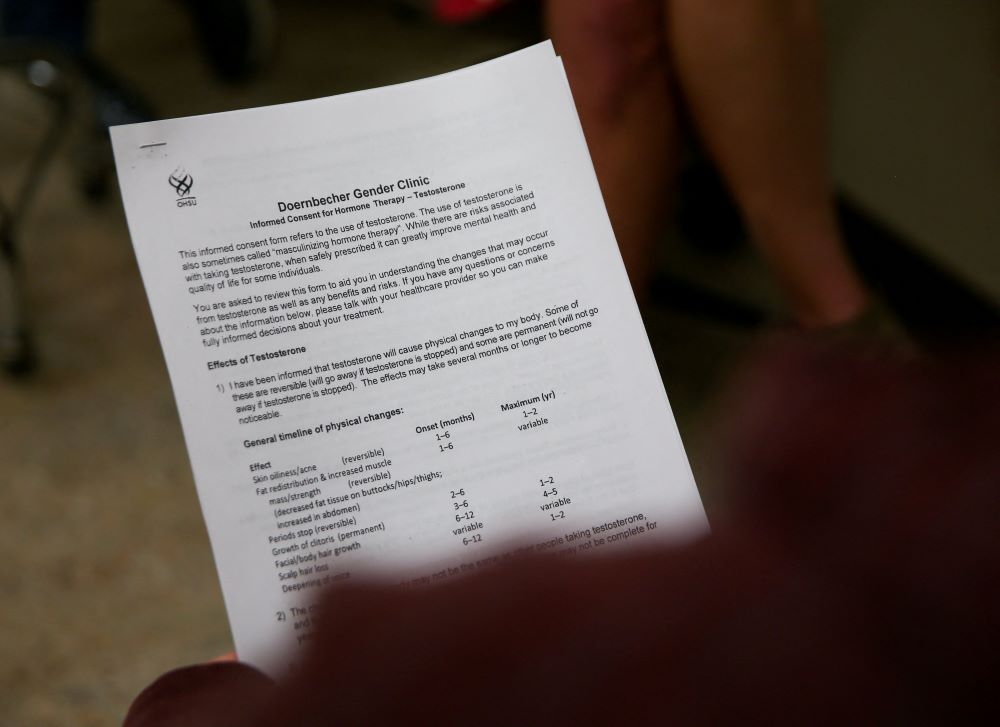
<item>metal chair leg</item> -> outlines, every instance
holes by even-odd
[[[37,367],[37,358],[28,321],[23,282],[18,252],[14,239],[10,216],[6,210],[0,209],[0,260],[6,285],[0,285],[0,292],[6,299],[0,307],[0,315],[6,315],[6,320],[0,321],[0,365],[6,373],[12,376],[25,376],[33,372]]]
[[[61,84],[56,67],[44,61],[30,61],[23,64],[28,81],[54,104],[54,117],[30,162],[29,167],[10,207],[0,205],[0,295],[6,299],[0,302],[0,316],[6,315],[6,320],[0,319],[0,367],[12,376],[25,376],[37,369],[38,361],[27,301],[25,284],[18,243],[18,233],[43,178],[58,149],[58,145],[68,128],[70,119],[70,94]],[[46,64],[51,73],[49,83],[43,84],[32,78],[32,70],[38,71],[37,64]]]

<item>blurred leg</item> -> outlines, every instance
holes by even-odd
[[[857,317],[867,304],[863,285],[848,261],[836,223],[827,157],[826,107],[821,20],[816,0],[666,0],[666,29],[680,86],[699,132],[740,205],[752,237],[769,262],[790,301],[794,315],[805,326],[835,325]]]
[[[562,56],[614,230],[637,297],[644,298],[652,272],[652,248],[659,235],[671,190],[676,154],[676,124],[668,80],[662,0],[548,0],[547,23],[557,52]]]

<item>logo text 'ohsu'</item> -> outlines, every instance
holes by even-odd
[[[178,197],[177,202],[177,207],[193,206],[197,204],[196,198],[190,195],[194,182],[193,177],[182,168],[177,168],[169,177],[169,183],[176,193]]]

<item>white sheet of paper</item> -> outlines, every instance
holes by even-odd
[[[473,571],[514,552],[597,553],[705,532],[704,513],[617,248],[560,62],[546,43],[494,61],[427,80],[320,100],[119,127],[111,132],[129,227],[167,362],[239,656],[272,674],[281,674],[310,635],[310,609],[323,585],[371,575],[414,585]]]

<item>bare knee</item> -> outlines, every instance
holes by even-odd
[[[558,53],[563,56],[578,101],[594,107],[598,111],[613,115],[637,87],[647,84],[654,75],[657,81],[666,81],[666,54],[663,0],[548,0],[548,16],[550,31]]]
[[[710,0],[665,0],[667,9],[665,15],[668,23],[679,25],[683,28],[709,27],[723,39],[732,31],[743,35],[754,31],[765,37],[775,31],[784,31],[816,27],[820,21],[820,9],[818,0]]]

